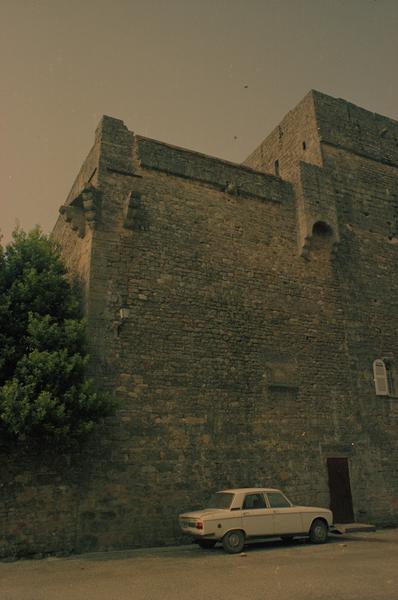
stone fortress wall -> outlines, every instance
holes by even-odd
[[[398,123],[312,90],[241,166],[132,134],[118,119],[102,118],[94,145],[78,176],[54,230],[70,270],[84,283],[91,357],[90,370],[100,389],[116,394],[119,401],[118,413],[103,426],[79,456],[49,458],[45,464],[34,457],[0,457],[4,524],[0,551],[20,553],[93,550],[173,543],[180,539],[176,518],[179,512],[198,506],[216,489],[256,485],[281,487],[297,503],[330,505],[327,458],[345,458],[348,464],[355,520],[384,524],[398,524],[397,424],[398,406],[394,385],[398,345],[394,329],[398,314],[396,285],[398,241]],[[375,359],[383,359],[390,368],[390,394],[376,396],[372,366]]]

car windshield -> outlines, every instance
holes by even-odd
[[[208,508],[229,509],[233,499],[234,495],[235,494],[223,492],[219,492],[212,495],[205,508]]]

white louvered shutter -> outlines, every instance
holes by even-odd
[[[387,374],[386,366],[383,360],[378,359],[373,362],[373,368],[375,387],[376,395],[380,395],[385,396],[389,395],[388,379]]]

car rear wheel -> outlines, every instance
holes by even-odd
[[[319,544],[326,542],[328,537],[328,527],[326,523],[321,519],[315,519],[312,524],[310,529],[309,536],[311,542]]]
[[[198,540],[197,542],[200,547],[204,549],[211,549],[215,547],[216,541],[214,540],[208,540],[204,539],[202,540]]]
[[[240,530],[233,530],[226,533],[222,540],[222,544],[225,551],[232,554],[239,553],[243,550],[245,539],[244,533]]]

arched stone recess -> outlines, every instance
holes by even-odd
[[[312,223],[308,223],[308,231],[301,246],[301,255],[306,258],[310,258],[311,252],[323,251],[327,250],[331,254],[337,251],[339,238],[332,225],[325,220],[319,219]]]
[[[340,239],[336,207],[335,190],[332,180],[322,168],[306,163],[300,163],[300,177],[297,190],[298,230],[299,255],[309,259],[311,252],[328,250],[331,254],[337,250]]]

